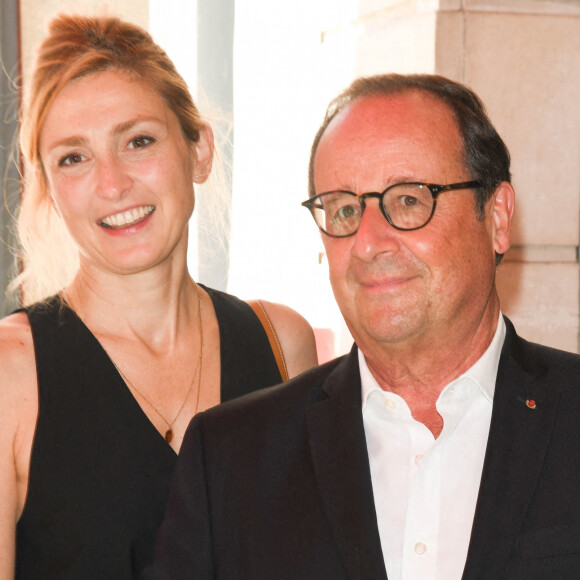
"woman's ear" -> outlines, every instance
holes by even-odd
[[[194,168],[193,183],[202,183],[206,181],[211,171],[214,151],[214,142],[212,129],[209,125],[205,125],[200,131],[200,135],[199,139],[194,145]]]
[[[45,194],[51,206],[54,210],[58,216],[61,216],[60,212],[56,203],[46,176],[41,168],[34,168],[34,177],[37,187],[44,189]]]
[[[47,193],[50,203],[51,206],[55,212],[59,217],[63,217],[62,216],[58,207],[49,189]]]

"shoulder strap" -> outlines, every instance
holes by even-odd
[[[268,314],[260,300],[248,300],[247,303],[253,310],[260,321],[269,339],[270,345],[276,360],[281,377],[284,382],[288,380],[289,378],[286,362],[279,340],[274,327]]]

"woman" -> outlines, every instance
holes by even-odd
[[[49,36],[40,48],[20,135],[27,179],[19,221],[25,267],[21,283],[27,308],[0,321],[0,578],[116,578],[133,578],[150,560],[156,530],[161,518],[171,473],[187,425],[195,413],[240,394],[279,382],[281,377],[263,328],[249,307],[238,299],[196,284],[187,273],[186,258],[188,221],[194,206],[194,185],[206,181],[212,165],[213,139],[210,127],[201,119],[184,82],[164,53],[142,29],[115,18],[59,17],[52,23]],[[316,364],[313,332],[303,318],[285,306],[266,304],[292,376]],[[71,252],[66,249],[70,237],[75,243],[76,274],[56,296],[29,304],[47,293],[41,289],[49,274],[64,271]]]

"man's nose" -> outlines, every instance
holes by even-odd
[[[113,200],[122,198],[127,190],[131,187],[133,181],[123,161],[113,154],[98,161],[97,166],[97,186],[98,194],[102,197]]]
[[[363,261],[373,261],[378,254],[389,253],[394,253],[398,251],[400,246],[399,236],[400,232],[389,223],[381,211],[379,204],[379,199],[373,198],[367,198],[365,201],[365,207],[358,230],[354,236],[354,241],[352,249],[352,255]]]

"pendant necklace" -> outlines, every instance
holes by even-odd
[[[117,371],[123,380],[129,388],[139,395],[164,422],[167,426],[164,437],[168,445],[172,442],[174,435],[173,427],[179,417],[192,390],[197,376],[197,388],[195,409],[193,415],[197,413],[199,403],[201,386],[202,366],[204,341],[204,337],[201,312],[201,298],[199,286],[193,281],[197,291],[198,303],[198,316],[200,344],[200,350],[195,370],[188,389],[176,415],[172,421],[168,421],[165,417],[147,396],[146,396],[129,380],[118,366],[109,354],[109,358]],[[65,299],[71,310],[76,313],[67,294],[65,292]]]
[[[149,404],[149,405],[166,424],[168,427],[164,435],[166,442],[170,444],[174,437],[173,426],[179,417],[192,390],[196,377],[198,377],[197,384],[196,404],[193,415],[197,413],[199,402],[201,386],[202,364],[204,340],[201,312],[201,302],[200,289],[194,281],[197,290],[198,304],[198,315],[200,343],[200,351],[195,370],[186,394],[177,413],[170,423],[149,398],[145,396],[142,392],[133,385],[111,358],[113,364],[127,385]]]

